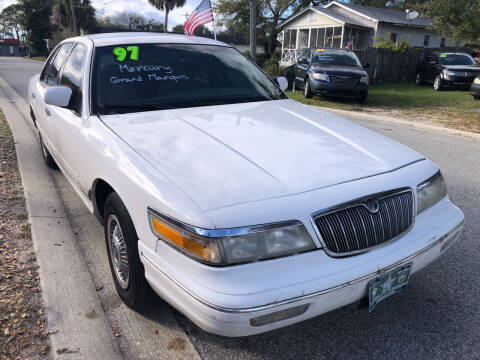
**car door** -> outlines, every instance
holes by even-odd
[[[435,54],[430,56],[426,65],[426,75],[425,80],[431,82],[433,82],[437,74],[437,69],[439,60],[438,58]]]
[[[45,90],[50,86],[58,86],[60,71],[74,43],[65,43],[60,45],[54,50],[55,52],[51,57],[43,69],[40,79],[33,87],[32,92],[32,96],[35,100],[33,106],[37,125],[43,140],[47,145],[48,149],[53,153],[54,157],[57,157],[57,145],[54,140],[56,131],[55,122],[52,116],[51,110],[52,106],[45,103],[44,100]]]
[[[308,49],[299,59],[295,67],[295,77],[296,85],[300,86],[302,89],[304,86],[304,81],[305,77],[310,65],[311,51],[311,49]]]
[[[55,129],[53,142],[55,143],[58,153],[58,157],[67,176],[78,185],[78,156],[81,156],[81,152],[76,145],[77,138],[82,126],[82,113],[84,93],[83,86],[83,80],[85,69],[85,64],[88,51],[85,45],[77,43],[70,52],[61,71],[59,83],[60,86],[67,86],[72,89],[72,93],[68,107],[63,107],[51,106],[50,111],[55,122]]]

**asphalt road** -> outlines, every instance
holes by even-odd
[[[251,337],[235,339],[224,338],[205,333],[176,311],[175,316],[184,329],[202,358],[207,359],[377,359],[381,358],[398,359],[480,359],[480,286],[478,281],[480,273],[480,248],[478,240],[480,212],[480,142],[448,134],[433,132],[383,122],[350,119],[388,136],[422,153],[437,163],[441,168],[449,186],[450,197],[465,213],[465,229],[458,242],[440,259],[412,277],[408,289],[388,299],[377,307],[370,315],[367,310],[357,310],[357,305],[353,304],[324,315],[290,327]],[[152,329],[163,321],[162,313],[167,305],[160,303],[156,309],[144,314],[132,315],[123,309],[111,286],[101,227],[92,225],[83,205],[60,173],[53,175],[67,207],[74,219],[72,224],[79,235],[79,244],[95,283],[103,284],[109,289],[98,294],[108,313],[119,311],[126,318],[133,316],[141,327]],[[0,74],[21,96],[26,97],[28,79],[32,75],[39,72],[42,64],[31,61],[0,58]],[[131,339],[126,333],[122,348],[126,358],[155,357],[154,347],[147,353],[142,353],[142,342],[152,342],[153,331]]]

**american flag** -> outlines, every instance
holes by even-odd
[[[213,17],[212,8],[210,0],[203,0],[198,7],[191,13],[186,22],[183,29],[186,35],[193,35],[195,30],[197,27],[213,21]]]

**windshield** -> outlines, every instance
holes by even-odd
[[[440,57],[440,64],[443,65],[473,65],[476,63],[475,62],[472,57],[466,54],[441,54]]]
[[[93,114],[109,114],[161,109],[167,109],[284,99],[286,97],[279,87],[250,61],[235,49],[221,46],[180,44],[127,44],[96,48],[93,69],[92,100]]]
[[[342,50],[313,49],[312,64],[323,65],[332,65],[354,67],[361,67],[361,64],[355,53]]]

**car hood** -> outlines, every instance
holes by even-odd
[[[480,67],[475,65],[442,65],[442,68],[445,69],[457,71],[462,71],[479,72],[480,74]]]
[[[330,66],[320,65],[311,65],[311,71],[315,72],[319,71],[327,73],[329,75],[353,76],[358,77],[367,75],[366,71],[363,68],[359,67],[337,66],[329,65]]]
[[[260,102],[101,116],[102,121],[137,152],[143,158],[177,186],[201,208],[206,211],[241,203],[301,193],[391,171],[422,159],[421,155],[406,147],[368,129],[326,112],[289,100]]]

